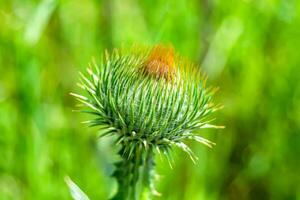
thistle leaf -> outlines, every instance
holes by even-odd
[[[65,178],[65,181],[69,188],[70,192],[71,195],[74,200],[89,200],[88,196],[71,180],[67,175]]]

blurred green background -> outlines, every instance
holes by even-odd
[[[150,45],[158,43],[172,43],[178,52],[201,66],[208,75],[210,84],[221,87],[215,98],[225,108],[216,114],[216,123],[226,125],[226,130],[202,130],[202,135],[217,143],[216,148],[210,149],[202,145],[192,143],[193,148],[200,159],[195,165],[181,151],[175,150],[175,164],[172,170],[164,159],[157,158],[158,172],[161,176],[157,183],[157,188],[162,194],[161,200],[273,199],[284,199],[289,200],[300,199],[300,19],[300,2],[296,0],[160,0],[139,1],[135,0],[0,0],[0,200],[20,200],[71,199],[68,189],[64,181],[64,176],[68,175],[90,196],[91,200],[107,199],[116,189],[116,182],[109,177],[115,156],[109,140],[95,142],[95,129],[91,129],[80,123],[89,116],[71,112],[77,102],[68,93],[77,90],[78,71],[83,71],[93,57],[98,58],[104,50],[133,44]]]

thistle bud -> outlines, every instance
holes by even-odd
[[[140,179],[146,191],[155,192],[152,181],[154,162],[154,152],[163,153],[168,160],[171,156],[170,152],[173,146],[179,147],[195,161],[196,157],[184,141],[189,140],[194,140],[210,147],[215,144],[194,133],[203,128],[221,128],[210,124],[210,114],[219,108],[212,103],[213,90],[205,87],[205,79],[198,67],[175,55],[172,47],[156,46],[156,47],[140,51],[132,51],[128,53],[117,50],[110,54],[106,53],[105,57],[99,65],[94,64],[93,69],[88,68],[87,75],[81,75],[80,87],[86,91],[85,95],[72,94],[89,109],[85,111],[95,116],[88,123],[92,126],[100,126],[101,136],[116,135],[116,144],[120,146],[119,154],[122,160],[117,163],[114,175],[117,179],[120,188],[114,199],[135,199],[144,192],[137,192],[137,184]],[[141,175],[140,168],[144,169]]]

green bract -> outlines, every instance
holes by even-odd
[[[165,154],[169,161],[171,146],[177,146],[187,153],[194,162],[196,158],[189,147],[183,142],[188,139],[197,141],[210,147],[215,144],[194,133],[200,128],[219,128],[209,124],[209,115],[217,109],[212,102],[213,90],[205,88],[205,80],[197,68],[189,63],[181,60],[179,56],[167,53],[168,49],[158,48],[127,53],[115,50],[110,56],[107,52],[104,58],[100,64],[95,64],[87,70],[87,75],[81,75],[80,87],[86,91],[86,95],[73,94],[78,100],[90,109],[82,111],[94,115],[93,119],[87,122],[91,126],[99,126],[101,135],[117,135],[116,143],[120,145],[120,155],[123,160],[116,164],[115,176],[119,184],[119,191],[114,199],[136,199],[139,195],[136,190],[136,184],[140,178],[139,173],[139,168],[153,168],[153,155],[154,151]],[[144,185],[152,190],[151,175],[150,169],[144,175]],[[129,191],[120,191],[120,187],[125,188]],[[129,178],[127,174],[132,174]]]

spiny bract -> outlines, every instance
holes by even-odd
[[[205,88],[205,80],[197,66],[193,65],[176,55],[171,47],[155,46],[157,47],[140,50],[132,50],[127,53],[121,50],[114,50],[110,55],[106,52],[102,61],[99,65],[94,63],[92,67],[87,69],[87,75],[81,74],[81,82],[79,86],[88,93],[84,96],[72,93],[78,100],[90,109],[82,111],[95,115],[95,117],[87,123],[92,126],[99,126],[101,131],[101,135],[117,135],[117,144],[122,144],[124,150],[123,152],[129,159],[135,148],[153,149],[163,153],[169,159],[171,146],[176,146],[188,153],[192,160],[196,158],[190,149],[183,141],[187,139],[191,139],[211,147],[213,143],[195,134],[196,131],[202,128],[218,128],[218,126],[210,125],[208,116],[219,108],[212,103],[212,95],[214,90]]]

